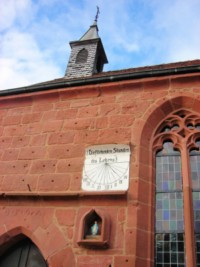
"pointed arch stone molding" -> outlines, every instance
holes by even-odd
[[[141,145],[146,144],[150,145],[149,144],[151,138],[154,134],[155,130],[163,119],[171,113],[183,108],[186,109],[191,110],[195,112],[200,113],[200,96],[197,96],[191,93],[186,93],[188,94],[177,94],[177,96],[170,98],[165,97],[156,101],[154,105],[153,105],[148,109],[144,115],[142,122],[141,120],[142,125],[139,142]]]
[[[155,182],[154,180],[155,172],[153,152],[153,147],[158,146],[162,143],[163,139],[162,134],[158,137],[161,140],[156,144],[155,137],[156,133],[164,120],[173,113],[178,110],[185,109],[194,113],[200,114],[200,96],[190,93],[178,93],[172,98],[165,97],[159,100],[152,106],[148,109],[141,120],[137,122],[133,128],[137,133],[132,140],[133,143],[138,145],[137,154],[138,152],[138,168],[136,168],[138,180],[138,202],[137,217],[136,252],[136,267],[142,258],[145,262],[145,266],[152,267],[154,263],[154,204]],[[191,135],[191,141],[188,136],[188,145],[193,144],[196,139],[199,138],[199,133]],[[173,140],[177,147],[181,145],[178,134],[174,134]],[[194,117],[188,117],[188,122],[197,121],[199,120]],[[171,139],[173,136],[165,134],[165,138]],[[179,121],[176,116],[174,119],[174,123]]]
[[[45,258],[45,256],[43,253],[43,251],[42,244],[38,244],[37,240],[36,239],[31,232],[25,228],[21,226],[17,226],[17,227],[11,229],[7,231],[2,231],[2,233],[0,235],[0,255],[6,251],[7,249],[8,248],[13,245],[19,241],[24,240],[22,239],[27,238],[31,240],[39,249]]]

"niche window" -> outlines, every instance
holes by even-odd
[[[88,56],[88,52],[84,47],[83,49],[79,51],[76,58],[76,62],[74,62],[78,64],[81,63],[86,63],[87,61]]]
[[[200,119],[199,115],[187,110],[178,110],[167,117],[159,126],[155,134],[153,149],[155,157],[156,176],[155,205],[155,267],[172,267],[195,266],[200,267]]]
[[[108,214],[106,214],[103,210],[97,209],[93,209],[84,214],[84,215],[81,220],[80,225],[80,230],[79,234],[78,243],[79,245],[91,247],[95,246],[98,247],[107,247],[109,242],[110,228],[110,220]]]

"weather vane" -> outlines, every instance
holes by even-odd
[[[97,7],[97,12],[95,18],[96,23],[97,21],[100,13],[98,5]]]

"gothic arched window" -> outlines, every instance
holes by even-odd
[[[200,117],[196,114],[190,111],[181,109],[171,114],[164,119],[156,130],[153,145],[153,149],[155,157],[156,177],[155,204],[156,209],[155,220],[155,267],[161,267],[200,266]]]
[[[80,50],[77,55],[76,59],[76,63],[86,63],[87,61],[88,55],[88,51],[84,48]]]

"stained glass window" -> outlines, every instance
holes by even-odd
[[[180,152],[174,149],[172,142],[165,142],[163,145],[163,149],[156,154],[156,218],[155,233],[156,231],[155,240],[156,247],[155,256],[155,267],[162,267],[173,266],[171,267],[185,266],[184,253],[184,229],[183,206],[182,180],[181,171],[181,161]]]
[[[190,164],[192,183],[192,191],[193,201],[194,221],[194,229],[195,233],[196,249],[196,257],[197,267],[200,267],[200,152],[198,149],[194,149],[190,151]],[[200,142],[199,141],[196,144],[198,148],[200,146]]]
[[[155,132],[153,147],[154,152],[156,152],[156,196],[155,202],[156,206],[155,221],[155,267],[164,267],[185,266],[200,267],[200,118],[199,114],[190,111],[185,109],[179,109],[166,117],[160,124]],[[184,223],[189,226],[193,225],[194,227],[188,227],[184,230]],[[157,148],[162,146],[162,148],[159,152]],[[173,148],[178,147],[179,151]],[[166,140],[174,140],[172,142]],[[196,256],[194,254],[196,248]]]

